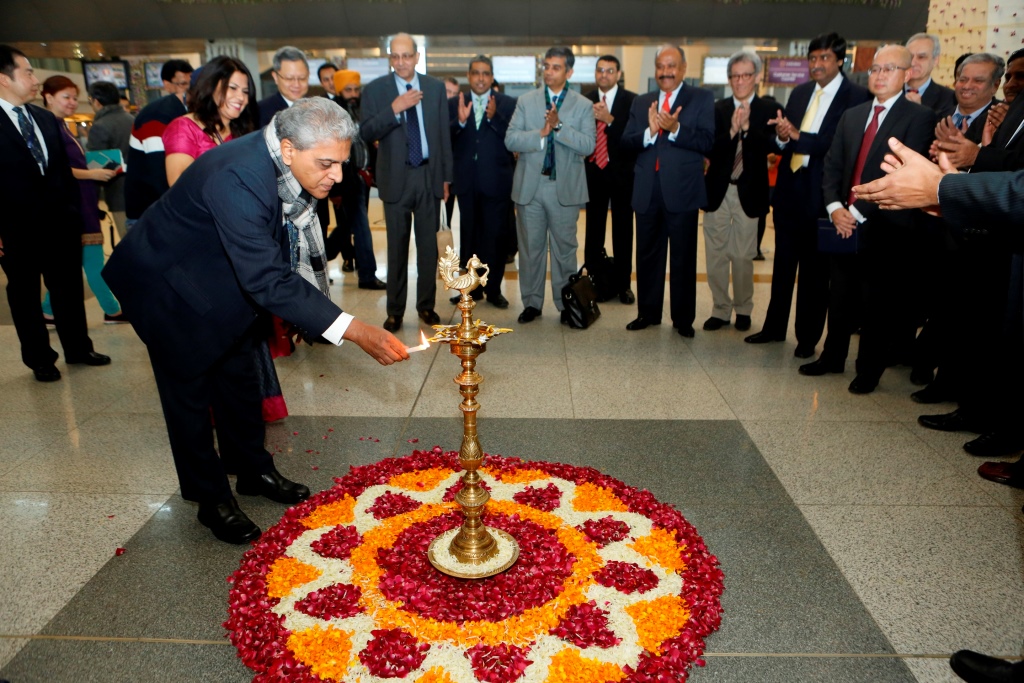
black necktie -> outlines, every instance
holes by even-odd
[[[420,135],[420,128],[416,106],[407,110],[407,126],[408,162],[410,166],[417,167],[423,163],[423,156],[422,143]],[[406,84],[407,92],[412,89],[412,84]]]
[[[33,124],[24,110],[20,107],[13,107],[13,110],[16,114],[21,132],[33,157],[43,170],[46,166],[45,156],[41,144],[36,136]]]

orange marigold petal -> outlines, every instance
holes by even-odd
[[[322,679],[340,681],[347,675],[351,656],[351,633],[328,626],[322,630],[318,625],[310,629],[294,632],[288,638],[287,645],[297,660],[310,667],[314,674]]]
[[[346,495],[339,500],[319,507],[306,517],[300,520],[303,525],[310,529],[336,526],[340,524],[349,524],[354,520],[353,512],[356,500]]]
[[[631,616],[637,629],[639,645],[646,650],[657,653],[665,640],[679,635],[689,619],[690,613],[681,597],[674,595],[669,595],[650,601],[642,601],[626,607],[625,611]]]
[[[321,576],[321,571],[317,568],[290,557],[279,557],[273,564],[267,574],[267,593],[270,598],[280,598],[286,596],[295,588],[315,580]]]
[[[549,479],[551,475],[540,470],[523,469],[521,470],[491,473],[494,478],[508,484],[527,483],[539,480]]]
[[[653,528],[650,534],[640,538],[628,546],[652,561],[671,571],[680,572],[686,568],[686,564],[682,555],[685,545],[679,543],[672,532],[658,528]]]
[[[574,508],[578,511],[587,512],[620,511],[625,512],[629,509],[611,490],[587,482],[577,485],[573,503]]]
[[[626,675],[618,666],[582,657],[576,649],[566,648],[558,653],[552,658],[545,683],[614,683],[623,679]]]
[[[433,667],[418,678],[414,683],[454,683],[454,682],[446,671],[440,667]]]
[[[396,475],[391,478],[388,483],[391,486],[407,490],[418,491],[428,491],[434,489],[443,481],[450,477],[454,470],[443,468],[433,468],[425,470],[414,471]]]

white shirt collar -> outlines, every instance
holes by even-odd
[[[745,102],[739,100],[733,95],[734,108],[738,108],[745,103],[749,107],[756,95],[755,93],[752,93]]]
[[[830,83],[823,88],[819,85],[816,84],[815,93],[820,90],[824,90],[826,94],[833,96],[836,94],[842,83],[844,77],[841,71]]]
[[[406,86],[411,85],[413,89],[420,90],[420,85],[418,77],[418,72],[414,71],[414,75],[412,81],[406,81],[395,72],[392,72],[398,88],[400,92],[404,92],[407,90]]]
[[[873,98],[872,107],[872,112],[874,111],[874,107],[878,106],[882,106],[885,110],[883,113],[887,114],[893,105],[899,98],[903,96],[902,91],[896,95],[890,98],[884,102],[879,102],[877,97]]]

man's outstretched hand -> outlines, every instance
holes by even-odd
[[[405,360],[409,358],[405,345],[389,332],[379,327],[372,326],[355,319],[349,325],[342,338],[353,342],[375,359],[382,365],[388,365]]]
[[[880,208],[894,210],[920,208],[933,215],[941,215],[938,205],[938,187],[943,175],[958,172],[943,152],[939,158],[939,166],[909,148],[895,138],[889,138],[888,143],[892,153],[885,156],[881,169],[887,174],[869,183],[856,186],[852,189],[857,197],[878,204]]]

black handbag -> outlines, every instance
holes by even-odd
[[[578,273],[571,275],[567,284],[563,287],[561,295],[564,310],[567,314],[569,327],[579,329],[585,329],[594,323],[600,315],[600,312],[593,283],[589,275],[583,275],[582,268]]]
[[[606,251],[602,248],[596,263],[585,263],[583,267],[592,280],[598,302],[608,301],[616,297],[619,293],[615,281],[614,258],[607,255]]]

